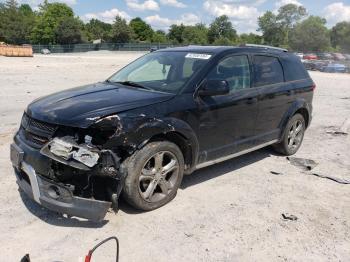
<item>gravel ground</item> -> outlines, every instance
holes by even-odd
[[[100,52],[86,54],[39,56],[32,58],[10,58],[0,57],[0,208],[0,261],[18,261],[25,253],[30,253],[33,261],[81,261],[86,251],[100,240],[113,235],[119,236],[121,244],[121,261],[323,261],[350,261],[350,185],[343,185],[330,180],[317,177],[292,165],[284,157],[276,155],[269,147],[198,171],[192,175],[185,177],[176,199],[166,206],[152,212],[139,213],[122,202],[120,212],[116,215],[110,212],[103,223],[94,223],[73,218],[69,219],[44,209],[23,195],[19,194],[9,159],[9,147],[14,133],[19,125],[21,114],[28,103],[37,97],[60,90],[105,79],[122,66],[141,55],[141,53],[122,53]],[[350,180],[350,135],[333,135],[332,131],[350,132],[350,75],[332,74],[313,72],[311,74],[317,85],[315,94],[313,122],[306,134],[304,142],[296,156],[313,159],[320,164],[312,172]],[[112,245],[98,253],[98,261],[112,261]],[[297,221],[283,220],[281,213],[289,213],[298,217]],[[283,174],[274,175],[271,171]]]

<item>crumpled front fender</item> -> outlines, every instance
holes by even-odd
[[[143,114],[134,115],[125,113],[126,114],[114,115],[110,116],[97,121],[92,127],[110,133],[109,139],[103,147],[112,149],[121,146],[127,149],[131,153],[145,145],[151,138],[158,135],[167,134],[170,132],[175,132],[181,135],[187,141],[191,148],[193,159],[197,160],[198,150],[199,150],[198,141],[192,128],[185,122],[179,119],[171,117],[158,118],[154,117],[150,117]]]

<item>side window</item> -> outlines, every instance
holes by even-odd
[[[149,81],[166,80],[168,76],[170,69],[170,65],[167,65],[161,64],[156,60],[151,60],[145,64],[135,71],[132,72],[128,77],[128,81],[134,81],[133,79],[137,80],[137,82]],[[144,73],[147,72],[147,74]]]
[[[228,82],[230,89],[230,93],[234,92],[234,91],[243,89],[250,88],[250,69],[249,64],[248,57],[244,55],[240,56],[232,56],[225,58],[218,63],[214,68],[208,75],[207,79],[214,79],[225,80]]]
[[[284,82],[283,70],[281,65],[279,61],[276,57],[265,56],[261,56],[259,55],[254,57],[254,78],[255,86],[261,86],[275,84]]]
[[[299,57],[297,57],[293,55],[285,55],[281,57],[280,56],[283,67],[285,75],[285,80],[287,81],[291,81],[305,79],[309,78],[308,72],[306,70]]]

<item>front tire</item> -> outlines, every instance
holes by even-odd
[[[282,141],[278,144],[274,145],[274,149],[278,152],[282,154],[287,156],[294,155],[299,149],[302,143],[304,137],[305,129],[305,121],[304,117],[300,114],[295,114],[288,122],[285,129],[282,137]]]
[[[184,169],[184,160],[183,155],[178,146],[170,142],[164,141],[152,142],[148,144],[140,150],[137,151],[123,163],[127,171],[127,176],[125,181],[123,195],[127,202],[136,208],[141,210],[148,211],[156,209],[168,203],[175,198],[183,177]]]

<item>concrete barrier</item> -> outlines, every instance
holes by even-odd
[[[7,45],[0,45],[0,55],[10,57],[33,57],[33,51],[32,46],[27,45],[25,46]]]

